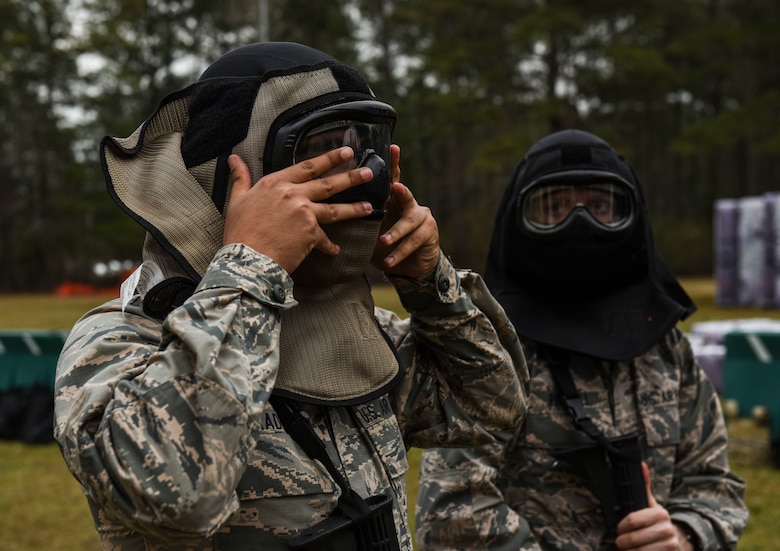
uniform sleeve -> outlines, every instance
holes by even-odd
[[[670,338],[670,351],[681,367],[680,418],[681,439],[674,468],[674,479],[668,500],[664,505],[669,510],[673,521],[688,526],[693,532],[704,550],[734,549],[748,521],[748,511],[744,501],[745,482],[731,471],[727,451],[728,435],[719,400],[713,385],[700,368],[692,353],[690,344],[680,331],[675,331]]]
[[[136,301],[123,310],[116,300],[86,314],[72,329],[57,365],[55,409],[55,435],[70,470],[105,514],[133,529],[162,539],[211,535],[237,508],[235,490],[254,442],[252,435],[274,383],[278,365],[279,309],[293,305],[290,278],[277,264],[243,245],[232,245],[219,250],[193,295],[161,323],[146,317]]]
[[[501,487],[501,466],[504,461],[505,448],[498,443],[469,449],[428,449],[423,452],[419,477],[419,493],[416,506],[415,536],[417,548],[421,551],[461,550],[466,551],[540,551],[527,522],[507,505]]]
[[[401,320],[387,312],[379,312],[380,323],[395,344],[404,374],[402,381],[393,389],[391,398],[407,447],[472,446],[495,442],[497,438],[508,439],[524,418],[527,406],[524,385],[528,378],[527,368],[518,337],[503,310],[488,291],[479,275],[466,271],[456,271],[443,254],[434,276],[429,280],[391,279],[410,318]]]

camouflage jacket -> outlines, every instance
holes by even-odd
[[[460,450],[424,450],[416,518],[416,543],[419,550],[549,550],[586,551],[615,549],[614,540],[608,535],[599,500],[585,486],[582,478],[553,455],[553,449],[592,444],[592,440],[576,427],[560,400],[548,361],[541,357],[533,343],[522,341],[531,374],[527,417],[517,440],[506,448],[496,445]],[[583,356],[572,356],[570,370],[587,414],[608,439],[638,432],[651,477],[654,498],[669,511],[673,521],[688,526],[697,537],[703,550],[733,550],[749,519],[744,500],[744,482],[730,471],[727,454],[727,431],[714,387],[695,361],[688,341],[676,328],[665,339],[639,358],[629,362],[606,362]]]
[[[193,295],[162,322],[145,316],[137,296],[122,312],[120,301],[111,301],[86,314],[73,326],[57,366],[55,435],[67,464],[85,491],[104,549],[120,551],[285,550],[286,540],[324,518],[334,507],[340,490],[321,464],[310,459],[285,431],[269,402],[279,359],[280,310],[295,305],[290,278],[276,263],[246,247],[237,244],[219,250]],[[403,321],[390,311],[376,309],[376,319],[395,345],[404,376],[390,393],[362,405],[343,407],[309,406],[312,424],[336,465],[344,471],[352,488],[364,497],[382,492],[393,497],[395,521],[402,551],[411,549],[405,484],[406,448],[487,443],[510,433],[527,406],[517,374],[525,365],[516,334],[476,273],[455,270],[443,255],[432,282],[396,278],[393,282],[412,318]]]

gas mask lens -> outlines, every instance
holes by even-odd
[[[561,181],[544,183],[533,187],[522,201],[521,209],[524,220],[533,227],[541,230],[554,228],[565,221],[576,208],[585,209],[596,222],[607,228],[618,228],[632,217],[632,196],[630,190],[619,181],[603,181],[570,183]]]
[[[384,215],[384,208],[390,193],[390,148],[393,130],[397,117],[395,110],[390,105],[374,100],[359,100],[329,105],[309,111],[304,114],[289,113],[290,119],[272,134],[276,137],[269,141],[266,147],[264,166],[265,173],[276,171],[344,146],[350,146],[354,152],[353,160],[331,170],[322,176],[342,172],[364,166],[372,170],[374,177],[371,181],[348,189],[330,197],[326,202],[339,203],[369,201],[374,208],[374,213],[365,218],[378,219]]]
[[[346,120],[336,120],[312,127],[299,139],[293,154],[293,163],[312,158],[337,148],[345,146],[351,147],[355,154],[351,162],[347,163],[331,172],[340,172],[362,166],[370,154],[374,153],[380,156],[389,167],[390,161],[390,150],[392,127],[389,122],[374,123]]]
[[[340,203],[369,201],[375,210],[369,219],[378,219],[384,216],[384,208],[390,192],[390,144],[392,127],[389,122],[372,123],[344,120],[339,120],[321,124],[313,127],[302,136],[293,153],[295,163],[299,162],[343,146],[349,146],[354,150],[354,158],[350,161],[322,175],[325,176],[365,166],[371,169],[374,176],[370,182],[343,191],[329,198],[327,202]]]

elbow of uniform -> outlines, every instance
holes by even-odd
[[[202,497],[196,501],[189,502],[176,500],[151,504],[146,509],[147,513],[141,513],[138,507],[132,507],[125,511],[126,523],[129,527],[147,536],[172,544],[182,545],[191,540],[200,540],[212,536],[230,517],[238,508],[237,500],[234,496],[226,505],[223,499],[210,499]]]

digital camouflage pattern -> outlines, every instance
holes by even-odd
[[[549,550],[586,551],[615,549],[613,540],[608,536],[599,502],[583,484],[583,480],[553,456],[552,449],[592,443],[586,435],[575,428],[570,416],[560,404],[548,363],[538,355],[534,343],[522,341],[531,373],[527,418],[519,436],[507,449],[497,444],[469,450],[427,450],[423,452],[416,520],[416,543],[419,550]],[[733,549],[748,520],[748,511],[743,501],[745,483],[730,471],[727,455],[727,431],[714,387],[695,361],[688,340],[676,328],[654,347],[632,362],[609,362],[582,355],[572,357],[572,375],[588,415],[607,438],[639,432],[650,471],[654,498],[670,512],[673,520],[688,525],[698,537],[704,549],[714,551]]]
[[[55,434],[68,466],[85,490],[104,549],[112,551],[280,550],[287,539],[323,519],[334,507],[340,491],[323,466],[311,460],[285,432],[268,402],[279,363],[280,310],[295,307],[291,279],[275,262],[243,245],[230,245],[219,250],[193,295],[162,322],[146,317],[136,296],[123,313],[118,299],[88,312],[72,329],[57,366]],[[306,406],[315,428],[337,466],[343,469],[353,488],[364,497],[380,493],[392,495],[401,550],[411,550],[405,482],[408,447],[487,444],[511,436],[527,405],[517,373],[525,374],[525,361],[513,328],[476,273],[455,270],[443,255],[432,281],[392,280],[412,318],[403,321],[391,312],[377,309],[377,319],[396,347],[404,377],[391,393],[366,403],[348,407]]]

